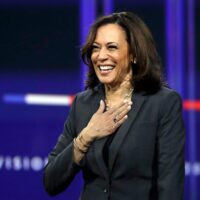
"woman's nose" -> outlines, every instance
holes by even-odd
[[[98,59],[103,60],[108,58],[108,53],[106,49],[105,48],[101,48],[98,55]]]

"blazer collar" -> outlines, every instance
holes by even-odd
[[[114,163],[117,157],[118,152],[120,149],[120,147],[125,139],[125,138],[128,133],[130,128],[134,123],[134,121],[142,106],[145,100],[145,96],[142,92],[141,93],[137,93],[133,94],[132,99],[133,105],[131,110],[128,114],[128,118],[124,123],[118,130],[116,135],[113,140],[110,147],[109,156],[109,171],[111,172],[114,165]],[[106,137],[95,141],[94,146],[94,152],[96,161],[98,166],[105,178],[109,177],[107,168],[104,161],[103,156],[103,148],[107,139],[107,137]],[[92,108],[94,114],[97,110],[99,106],[100,102],[100,100],[104,100],[105,98],[104,86],[100,84],[100,85],[94,88],[94,92],[95,92],[99,93],[95,96],[93,104],[92,102]]]

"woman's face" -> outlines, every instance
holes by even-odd
[[[108,24],[102,26],[98,28],[95,40],[94,41],[92,51],[91,58],[95,72],[98,78],[101,83],[116,86],[121,84],[129,75],[129,78],[132,71],[131,72],[130,62],[132,58],[129,53],[128,43],[127,43],[125,31],[118,25],[116,24]]]

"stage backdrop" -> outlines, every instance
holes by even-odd
[[[2,0],[0,8],[0,91],[0,187],[0,200],[23,200],[27,199],[32,200],[46,200],[51,199],[44,190],[43,183],[43,168],[47,160],[48,153],[52,150],[62,129],[70,108],[74,95],[83,89],[83,81],[80,59],[80,34],[81,32],[79,24],[80,18],[79,1],[67,1],[62,0],[52,1],[45,1],[33,0],[29,1],[21,0],[16,1],[8,0]],[[186,92],[183,96],[184,118],[187,132],[186,137],[186,169],[185,200],[196,200],[200,199],[200,191],[196,189],[200,186],[200,151],[198,147],[200,143],[200,137],[197,133],[200,128],[200,110],[198,106],[192,109],[188,104],[186,100],[190,100]],[[158,1],[147,1],[143,0],[136,4],[125,3],[122,1],[116,1],[116,11],[120,11],[124,10],[135,11],[145,20],[150,27],[156,40],[157,46],[165,66],[166,62],[165,41],[165,16],[164,12],[165,4]],[[77,200],[81,189],[82,183],[81,173],[76,178],[68,190],[54,198],[60,200]],[[194,117],[193,130],[196,130],[194,147],[190,142],[192,133],[189,124],[189,117],[192,112]],[[200,64],[198,56],[196,60],[195,77],[195,85],[200,86]],[[195,93],[196,104],[200,98],[200,90],[196,86]],[[190,159],[191,149],[194,149],[195,158],[191,163]],[[199,16],[200,12],[196,12],[197,19],[196,23],[200,23]],[[187,82],[187,70],[185,70],[183,79]],[[196,35],[200,35],[199,25],[196,29]],[[188,88],[185,82],[185,89],[189,90],[194,88]],[[198,44],[195,52],[200,51]],[[99,2],[99,13],[102,6]],[[195,40],[199,45],[199,37]]]

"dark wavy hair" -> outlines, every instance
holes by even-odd
[[[122,27],[126,34],[126,39],[128,43],[129,47],[129,52],[137,58],[137,64],[132,63],[133,78],[132,83],[134,87],[134,91],[137,92],[144,91],[148,93],[154,93],[159,90],[161,86],[164,82],[162,81],[161,64],[160,58],[156,49],[154,40],[150,31],[142,19],[135,14],[130,12],[120,12],[98,18],[91,27],[89,34],[85,43],[81,50],[81,56],[83,61],[89,68],[85,88],[94,88],[99,82],[94,70],[91,59],[92,50],[92,46],[95,39],[98,28],[104,25],[111,24],[117,24]]]

